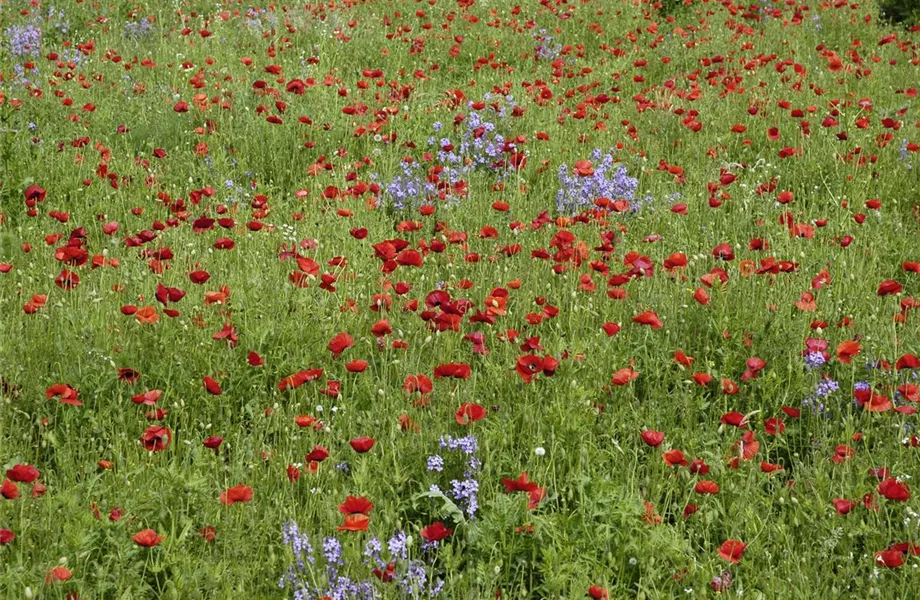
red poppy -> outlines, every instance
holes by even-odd
[[[204,385],[207,392],[212,395],[218,395],[218,396],[222,394],[222,389],[219,383],[209,376],[204,376],[203,381]]]
[[[485,418],[487,414],[487,410],[481,405],[474,403],[463,403],[456,412],[455,417],[458,424],[465,425]]]
[[[65,582],[72,578],[73,576],[71,571],[65,567],[59,565],[48,571],[44,579],[45,583],[50,584],[56,582]]]
[[[305,461],[310,462],[321,462],[325,460],[330,454],[328,450],[324,447],[319,445],[314,445],[313,449],[305,456]]]
[[[738,563],[744,554],[747,544],[739,540],[729,539],[724,542],[720,547],[718,553],[721,558],[734,564]]]
[[[664,462],[669,466],[686,466],[689,464],[683,452],[677,449],[674,449],[663,452],[662,456]]]
[[[373,503],[363,496],[357,497],[349,495],[343,503],[338,506],[338,510],[343,514],[347,515],[356,514],[368,515],[373,509]]]
[[[858,505],[858,502],[840,498],[833,499],[834,508],[838,515],[846,515],[854,508]]]
[[[892,501],[905,502],[910,499],[911,495],[908,486],[904,483],[892,477],[888,477],[881,482],[878,487],[879,494]]]
[[[438,521],[421,529],[420,534],[425,541],[429,543],[442,541],[453,533],[452,529],[447,528],[443,522]]]
[[[148,528],[140,531],[133,536],[132,537],[133,541],[138,545],[142,547],[153,547],[159,544],[165,537],[158,535],[156,531]]]
[[[18,464],[6,471],[6,475],[11,481],[29,484],[37,480],[40,476],[40,471],[34,466],[26,464]]]
[[[229,506],[235,503],[246,503],[253,499],[253,490],[251,487],[241,484],[240,484],[226,490],[220,494],[219,499],[221,503]]]
[[[158,400],[162,397],[163,391],[157,389],[144,392],[140,394],[134,395],[131,398],[132,402],[136,404],[141,404],[149,406],[154,406]]]
[[[655,312],[648,310],[634,317],[632,320],[635,323],[649,326],[653,329],[659,329],[663,327],[663,323]]]
[[[627,367],[619,370],[612,376],[611,383],[616,386],[624,386],[628,384],[639,376],[639,373]]]
[[[587,593],[594,600],[609,600],[609,595],[607,589],[595,585],[591,585],[593,586],[589,586]]]
[[[460,363],[450,363],[437,366],[434,371],[434,378],[437,379],[445,378],[468,379],[471,375],[471,369],[469,365]]]
[[[713,481],[709,480],[700,480],[695,484],[694,489],[695,493],[707,495],[717,494],[720,490],[719,486]]]
[[[46,389],[45,396],[49,399],[56,397],[59,397],[59,402],[63,404],[67,404],[75,406],[83,406],[82,402],[78,400],[78,391],[67,384],[55,384]]]
[[[502,481],[506,493],[521,492],[519,491],[530,492],[537,489],[539,487],[536,483],[529,480],[527,472],[523,471],[517,480],[507,478],[503,478]]]
[[[897,568],[902,566],[905,562],[905,554],[899,550],[887,550],[885,551],[880,551],[875,553],[875,561],[877,565],[889,568]]]
[[[8,529],[4,528],[0,528],[0,546],[9,544],[14,540],[16,536],[14,532]]]
[[[858,354],[859,354],[861,348],[859,343],[851,340],[842,341],[837,347],[836,352],[837,359],[842,363],[849,364],[852,358]]]
[[[14,500],[20,497],[20,492],[18,486],[13,482],[5,478],[0,486],[0,494],[7,500]]]
[[[336,358],[343,352],[354,345],[354,340],[350,334],[343,332],[333,337],[328,344],[328,348],[332,354],[333,358]]]
[[[368,437],[358,437],[352,439],[349,443],[354,450],[359,453],[365,453],[371,450],[375,443],[375,439]]]
[[[140,439],[142,444],[146,450],[156,452],[165,450],[170,445],[172,433],[170,429],[162,426],[153,426],[146,428]]]
[[[344,517],[343,525],[335,527],[337,531],[363,532],[368,530],[369,521],[369,517],[363,514],[349,514]]]
[[[644,443],[651,447],[656,448],[660,446],[664,439],[665,435],[663,432],[652,430],[645,430],[641,433],[641,437]]]

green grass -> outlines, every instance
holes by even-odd
[[[892,477],[917,476],[916,415],[867,411],[853,403],[853,385],[864,380],[888,398],[915,373],[869,367],[920,351],[917,311],[901,305],[920,291],[918,276],[901,265],[918,259],[920,153],[901,146],[920,143],[917,88],[920,35],[880,23],[874,3],[845,6],[768,4],[782,16],[754,19],[748,6],[693,2],[666,19],[635,2],[522,3],[520,9],[482,0],[465,10],[455,2],[388,2],[276,7],[259,31],[247,22],[245,4],[204,2],[66,3],[66,34],[45,19],[49,9],[9,0],[0,12],[4,30],[42,18],[41,56],[17,57],[7,37],[3,44],[0,262],[13,266],[0,276],[0,466],[35,465],[47,492],[33,500],[30,484],[19,483],[20,498],[0,501],[0,525],[17,535],[0,549],[0,596],[54,598],[274,598],[292,555],[282,540],[282,524],[295,519],[317,547],[343,522],[337,506],[350,494],[372,500],[369,533],[339,532],[351,578],[374,579],[361,561],[365,541],[403,529],[416,539],[422,527],[441,520],[455,531],[438,549],[435,568],[446,598],[584,598],[590,585],[604,586],[612,598],[706,597],[713,578],[729,570],[734,583],[721,596],[755,598],[913,597],[920,559],[908,555],[900,569],[877,568],[873,555],[895,543],[919,543],[916,492],[906,503],[877,498],[878,511],[861,506],[880,483],[867,470],[887,466]],[[368,197],[323,198],[324,189],[392,181],[405,157],[422,160],[429,137],[458,139],[453,116],[475,111],[444,102],[456,88],[468,99],[525,108],[520,118],[479,111],[508,137],[522,135],[528,162],[496,191],[496,174],[476,172],[460,202],[438,202],[434,215],[395,210],[385,190],[372,210]],[[591,158],[593,149],[612,150],[650,201],[643,209],[570,224],[555,222],[558,167]],[[463,476],[456,454],[441,475],[425,470],[441,436],[469,434],[479,441],[479,511],[471,521],[424,492]],[[419,315],[437,284],[474,304],[457,331],[435,332]],[[447,245],[424,256],[424,266],[383,274],[372,245],[394,238]],[[316,240],[298,251],[338,277],[333,291],[290,284],[296,265],[278,254],[303,240]],[[565,229],[586,246],[587,259],[556,275],[553,261],[530,258]],[[562,364],[526,385],[514,368],[530,336]],[[89,255],[119,260],[118,267],[64,266],[53,255],[80,226]],[[730,410],[748,415],[760,451],[733,470],[728,463],[743,432],[719,421]],[[630,251],[649,257],[655,274],[629,280],[626,299],[609,299],[606,278],[631,269],[623,263]],[[534,511],[523,493],[506,494],[501,480],[524,472],[547,492]],[[823,418],[802,405],[824,374],[840,382]],[[507,310],[491,325],[469,321],[495,288],[508,289]],[[795,272],[742,276],[740,264],[771,257],[796,263]],[[405,378],[420,373],[435,382],[428,406],[416,406],[403,390]],[[826,338],[831,360],[818,371],[804,369],[805,338]],[[535,37],[542,28],[565,49],[559,63],[535,59]],[[330,457],[292,483],[285,473],[319,443]],[[168,449],[147,453],[137,440],[153,424],[172,430]],[[664,463],[668,448],[712,466],[706,477]],[[725,268],[729,282],[708,288],[709,305],[693,301],[701,276]],[[154,297],[158,284],[186,291],[171,319]],[[315,367],[325,376],[289,391],[277,389],[283,377]],[[80,407],[46,398],[45,390],[61,382],[79,390]],[[486,419],[461,427],[454,412],[469,401],[489,409]],[[191,222],[203,215],[234,218],[234,226],[194,234]],[[253,488],[252,501],[225,507],[218,496],[237,483]],[[437,365],[469,363],[469,380],[433,379]],[[748,543],[739,565],[721,559],[717,550],[729,538]],[[395,144],[354,132],[388,110],[378,135],[397,134]],[[857,337],[862,349],[849,365],[835,358],[837,344]],[[124,306],[155,307],[160,319],[152,325],[121,313]],[[142,247],[127,247],[124,239],[179,218]],[[141,251],[167,248],[175,255],[157,274]],[[355,345],[334,359],[326,344],[341,331],[353,336]],[[64,61],[91,39],[96,49],[71,68],[47,57],[53,51]],[[149,527],[166,538],[155,548],[138,547],[131,536]],[[125,22],[156,17],[149,36],[126,37]],[[787,210],[795,222],[814,225],[812,238],[793,237],[782,219]],[[48,192],[29,217],[22,193],[33,184]],[[133,404],[130,396],[154,389],[164,392],[155,407]],[[646,309],[656,311],[664,326],[655,330],[631,321]],[[60,563],[74,575],[68,582],[44,583],[46,573]],[[347,442],[358,435],[377,439],[372,451],[358,455]],[[478,356],[463,335],[482,331],[490,353]],[[626,386],[611,386],[613,373],[629,366],[640,375]],[[64,267],[82,280],[69,292],[53,283]],[[740,380],[753,355],[768,362],[758,378]],[[227,322],[238,331],[239,346],[211,338]],[[31,60],[40,72],[24,87],[14,68]],[[647,428],[666,433],[661,448],[650,448],[639,436]],[[878,284],[893,278],[905,286],[899,295],[877,296]],[[380,348],[370,328],[382,318],[393,328]],[[301,96],[284,90],[293,78],[317,80]],[[735,260],[719,262],[711,252],[721,242],[733,245]],[[835,497],[861,501],[846,517],[834,512]],[[694,494],[699,478],[718,482],[718,495]],[[662,262],[680,251],[688,265],[669,274]],[[784,417],[785,433],[768,435],[763,420]],[[295,425],[298,414],[322,419],[321,431]],[[841,443],[856,451],[843,465],[830,460]],[[389,313],[369,309],[382,292],[393,297]],[[795,308],[804,291],[815,294],[815,312]],[[34,293],[48,296],[34,315],[22,310]],[[376,583],[381,598],[400,597],[395,583]],[[342,382],[338,399],[321,394],[329,379]],[[616,232],[611,253],[597,250],[606,231]],[[811,281],[826,268],[833,281],[817,291]],[[678,192],[688,214],[671,213],[669,199]],[[827,50],[837,52],[846,70],[830,71]],[[205,300],[224,285],[231,293],[221,305]],[[696,359],[689,370],[674,362],[677,349]],[[121,367],[141,372],[134,384],[118,380]],[[645,500],[663,520],[658,526],[645,522]],[[201,445],[211,434],[224,437],[218,453]],[[684,182],[659,167],[660,161],[683,168]],[[221,383],[221,396],[205,392],[205,375]],[[736,396],[722,393],[722,377],[740,384]],[[698,371],[715,377],[706,389],[690,379]],[[215,192],[194,205],[190,193],[208,186]],[[369,362],[363,374],[345,370],[354,358]],[[256,194],[267,196],[267,212],[253,214]],[[202,268],[211,276],[196,286],[187,274]],[[559,315],[530,325],[548,304]],[[158,424],[144,418],[154,408],[169,411]],[[278,90],[277,96],[253,91],[258,80]],[[231,251],[212,248],[224,235],[236,243]],[[185,200],[185,211],[170,212],[164,200]],[[467,245],[449,243],[452,231],[468,233]],[[581,290],[581,275],[591,273],[596,291]],[[609,321],[623,326],[612,339],[601,328]],[[783,465],[778,473],[762,473],[760,461]],[[769,241],[769,250],[750,250],[753,237]],[[784,189],[795,193],[790,205],[775,203]],[[718,185],[723,170],[738,176],[734,184]],[[361,72],[382,69],[382,87]],[[265,358],[262,367],[247,364],[250,350]],[[406,220],[422,222],[418,231],[398,231]],[[409,415],[419,430],[401,428],[400,415]],[[694,110],[700,132],[681,123]],[[801,419],[785,417],[782,407],[801,408]],[[480,238],[484,226],[496,228],[499,239]],[[537,80],[553,94],[538,103]],[[216,532],[210,544],[198,532],[208,525]],[[51,210],[69,213],[66,224],[50,218]],[[821,126],[836,106],[838,126]],[[404,296],[391,289],[399,281],[412,284]],[[121,227],[110,237],[101,228],[113,220]],[[310,172],[321,157],[334,168]],[[754,192],[775,177],[775,192]],[[552,221],[531,226],[544,210]],[[365,114],[342,113],[361,103]]]

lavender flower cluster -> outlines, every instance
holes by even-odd
[[[538,33],[533,35],[535,42],[535,58],[539,61],[553,61],[560,56],[563,49],[563,46],[557,42],[554,42],[553,37],[549,36],[546,29],[540,29]]]
[[[130,39],[139,40],[153,33],[153,27],[149,20],[145,17],[138,21],[129,21],[125,23],[124,34],[125,37]]]
[[[517,151],[517,147],[500,133],[497,123],[485,119],[479,112],[471,110],[468,117],[463,121],[459,139],[455,141],[446,136],[432,136],[427,141],[432,156],[437,162],[424,164],[417,161],[401,161],[400,172],[382,186],[391,200],[393,209],[400,211],[432,203],[436,199],[446,200],[450,204],[458,203],[461,195],[456,192],[457,186],[468,179],[473,172],[484,172],[495,174],[500,178],[515,170],[510,161],[505,159],[505,154]],[[498,120],[505,118],[509,108],[514,109],[513,98],[509,95],[494,113]],[[442,167],[436,179],[429,176],[428,169],[433,166]],[[435,122],[432,129],[436,134],[444,130],[441,122]]]
[[[590,176],[576,175],[568,165],[560,165],[558,172],[559,189],[556,196],[557,211],[563,214],[573,214],[592,207],[597,198],[607,198],[611,200],[628,200],[633,212],[637,212],[644,202],[634,202],[639,180],[629,176],[626,167],[622,165],[616,165],[612,154],[602,154],[601,149],[595,149],[591,156],[593,172]]]
[[[462,479],[451,479],[448,495],[458,502],[470,519],[474,519],[478,508],[478,498],[479,484],[477,478],[482,463],[476,456],[478,449],[478,441],[473,434],[458,438],[447,435],[440,438],[439,448],[452,452],[459,452],[466,456],[465,468]],[[427,463],[428,471],[442,472],[444,466],[444,459],[439,455],[428,456]],[[445,493],[434,483],[431,487],[431,492]]]
[[[838,391],[840,387],[838,382],[826,376],[817,384],[815,391],[804,398],[802,404],[816,415],[830,416],[826,409],[825,400],[832,394]],[[820,355],[821,353],[814,353]]]
[[[409,550],[415,540],[402,531],[397,531],[387,542],[385,560],[383,545],[375,535],[365,543],[363,565],[369,571],[367,580],[357,581],[341,574],[348,568],[343,558],[342,544],[336,536],[328,536],[323,539],[321,555],[324,569],[317,565],[318,558],[307,534],[301,532],[296,522],[290,521],[283,525],[282,533],[284,542],[293,552],[294,562],[286,571],[279,581],[279,587],[290,591],[296,600],[319,600],[326,597],[335,600],[374,600],[380,597],[375,582],[395,583],[401,597],[418,598],[425,596],[432,598],[440,594],[444,585],[443,579],[436,575],[434,565],[436,554],[427,552],[428,562],[411,558]]]
[[[378,597],[371,581],[356,582],[338,571],[344,566],[341,543],[333,535],[323,539],[322,554],[325,564],[325,577],[317,577],[316,557],[308,535],[300,532],[297,523],[292,521],[284,524],[282,532],[284,541],[294,552],[294,564],[289,567],[279,581],[279,588],[291,590],[295,600],[317,600],[326,597],[336,600],[373,600]]]
[[[42,33],[40,29],[31,23],[24,25],[13,25],[7,28],[3,33],[9,47],[10,54],[14,57],[18,58],[37,57],[41,55],[41,47]]]
[[[423,560],[410,559],[408,547],[412,540],[405,532],[397,531],[387,542],[388,561],[383,558],[382,544],[377,537],[373,537],[365,544],[364,555],[364,563],[373,569],[374,574],[384,583],[394,581],[403,595],[412,598],[418,598],[424,595],[433,598],[440,594],[445,582],[434,574],[434,564],[427,565]],[[437,542],[423,546],[427,551],[437,547]],[[429,551],[428,556],[432,564],[436,556]],[[429,567],[433,573],[429,575]]]

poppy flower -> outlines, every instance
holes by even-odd
[[[527,472],[523,471],[518,479],[503,478],[502,481],[506,493],[521,492],[531,492],[539,487],[536,483],[529,480]]]
[[[335,527],[337,531],[363,532],[368,530],[369,521],[369,517],[363,514],[345,514],[343,525]]]
[[[634,317],[632,320],[635,323],[649,326],[653,329],[659,329],[663,327],[663,323],[655,312],[648,310]]]
[[[903,285],[894,280],[886,280],[879,284],[877,291],[877,296],[885,296],[899,294],[903,291]]]
[[[450,363],[437,366],[434,371],[434,378],[437,379],[445,378],[468,379],[471,375],[471,369],[469,365],[460,363]]]
[[[170,445],[172,433],[170,429],[162,426],[150,426],[145,430],[140,439],[142,444],[147,451],[157,452],[165,450]]]
[[[858,355],[861,347],[857,341],[847,340],[842,342],[837,346],[836,353],[837,359],[842,363],[849,364],[854,356]]]
[[[720,490],[719,486],[713,481],[709,480],[700,480],[695,484],[694,489],[695,493],[704,495],[708,495],[717,494]]]
[[[840,498],[833,499],[834,508],[838,515],[846,515],[854,508],[858,505],[858,502]]]
[[[152,529],[144,529],[132,536],[133,541],[139,546],[149,548],[158,545],[165,537],[158,535],[156,531]]]
[[[739,540],[729,539],[724,542],[720,547],[718,553],[721,558],[734,564],[737,564],[741,559],[746,549],[747,544]]]
[[[217,452],[219,448],[223,441],[223,437],[219,436],[209,436],[203,440],[203,446],[209,449],[211,449]]]
[[[40,473],[38,469],[31,465],[25,464],[18,464],[6,471],[6,475],[11,481],[29,484],[35,481],[40,477]]]
[[[651,447],[656,448],[660,446],[664,439],[665,435],[663,432],[652,430],[645,430],[641,433],[641,437],[644,443]]]
[[[638,378],[639,373],[627,367],[619,370],[612,376],[611,384],[617,386],[624,386],[629,384],[634,379]]]
[[[158,400],[162,397],[162,390],[155,389],[138,394],[131,397],[132,402],[136,404],[140,404],[148,406],[154,406]]]
[[[55,384],[46,389],[45,396],[49,399],[58,397],[60,403],[76,406],[83,406],[82,402],[78,400],[78,391],[67,384]]]
[[[218,395],[218,396],[222,394],[222,389],[219,383],[215,380],[208,376],[204,376],[203,381],[204,385],[207,392],[212,395]]]
[[[14,532],[8,529],[4,528],[0,528],[0,546],[9,544],[14,540],[16,536]]]
[[[591,585],[588,589],[587,594],[594,600],[609,600],[609,595],[607,589],[595,585]]]
[[[879,551],[875,553],[875,561],[877,565],[887,568],[897,568],[902,566],[905,562],[905,554],[898,550],[887,550],[885,551]]]
[[[354,345],[354,339],[346,331],[335,336],[329,341],[328,346],[333,358],[336,358],[343,352]]]
[[[72,578],[73,576],[71,571],[65,567],[60,565],[53,568],[47,572],[44,580],[47,585],[55,582],[65,582]]]
[[[908,486],[904,483],[892,477],[888,477],[881,482],[878,487],[879,494],[892,501],[905,502],[910,499],[911,495]]]
[[[304,457],[307,462],[321,462],[325,460],[330,454],[328,450],[324,447],[319,445],[314,445],[313,449]]]
[[[421,529],[420,532],[421,537],[428,543],[439,542],[443,540],[452,534],[453,530],[446,527],[444,523],[440,521],[438,521]]]
[[[674,449],[663,452],[662,456],[664,462],[669,466],[686,466],[689,464],[682,451],[677,449]]]
[[[458,424],[465,425],[485,418],[487,414],[487,410],[479,404],[473,403],[463,403],[458,409],[455,414],[455,418]]]
[[[18,486],[13,482],[5,478],[0,486],[0,494],[7,500],[14,500],[20,497],[20,492]]]
[[[241,484],[240,484],[226,490],[220,494],[219,499],[221,503],[229,506],[235,503],[246,503],[253,499],[253,490],[251,487]]]
[[[349,495],[343,503],[338,506],[338,511],[345,515],[360,514],[367,516],[373,509],[373,503],[363,496],[357,497]]]
[[[358,437],[352,439],[349,443],[354,450],[359,453],[365,453],[371,450],[375,444],[375,439],[368,437]]]

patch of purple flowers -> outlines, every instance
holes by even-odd
[[[4,32],[4,36],[7,41],[11,55],[17,58],[25,58],[30,57],[35,58],[41,55],[41,47],[42,33],[39,28],[32,24],[28,24],[23,26],[17,25],[13,25],[7,28]]]
[[[612,153],[602,154],[601,149],[595,149],[591,156],[593,172],[590,176],[579,176],[567,165],[560,165],[558,172],[559,189],[557,193],[556,202],[558,212],[564,214],[574,214],[593,207],[594,201],[600,198],[607,198],[613,201],[620,200],[629,201],[632,212],[637,212],[647,199],[637,203],[635,199],[638,183],[637,179],[629,176],[625,166],[616,164]]]

